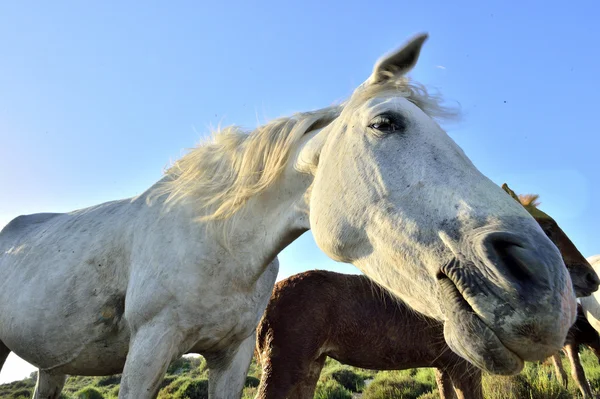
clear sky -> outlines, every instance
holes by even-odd
[[[4,2],[0,3],[0,227],[17,215],[48,211],[67,211],[140,193],[160,178],[163,168],[196,143],[215,125],[236,123],[251,128],[274,117],[322,107],[345,98],[368,76],[376,59],[419,31],[431,33],[412,77],[437,88],[450,100],[460,102],[464,115],[462,122],[448,126],[448,131],[479,169],[499,185],[506,181],[517,193],[540,193],[543,210],[554,217],[586,257],[600,252],[600,183],[598,119],[599,107],[600,26],[597,22],[600,4],[595,0],[561,1],[309,1],[275,1],[182,2],[94,2]],[[321,254],[308,232],[280,254],[280,278],[308,269],[323,268],[345,272],[357,272],[352,266],[336,263]],[[0,374],[0,383],[21,378],[34,369],[11,356]]]

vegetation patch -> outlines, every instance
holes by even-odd
[[[362,399],[433,399],[439,397],[435,380],[434,368],[413,369],[400,371],[377,371],[361,369],[344,365],[333,359],[327,359],[315,392],[315,399],[351,399],[354,392],[362,392]],[[526,363],[524,370],[517,376],[508,377],[483,375],[483,392],[486,399],[567,399],[581,397],[577,386],[571,377],[569,361],[563,357],[563,361],[568,378],[568,389],[563,387],[557,378],[551,361],[539,363]],[[208,397],[208,370],[206,362],[203,358],[185,356],[172,363],[163,381],[157,399],[196,399]],[[60,399],[118,399],[120,375],[100,377],[71,376],[67,380]],[[15,399],[31,399],[38,374],[33,372],[28,378],[7,384],[0,385],[0,398]],[[600,394],[600,364],[597,357],[588,349],[584,349],[580,356],[589,382],[595,395]],[[257,394],[261,371],[260,366],[252,361],[241,399],[253,399]],[[369,382],[365,388],[365,380]]]
[[[416,399],[420,396],[433,390],[434,386],[417,380],[406,373],[394,371],[379,372],[372,383],[364,390],[362,398],[365,399]]]
[[[104,397],[100,391],[95,388],[91,386],[82,389],[75,393],[75,398],[80,399],[104,399]]]
[[[349,390],[345,388],[338,382],[332,379],[328,379],[318,383],[315,392],[314,399],[352,399],[352,394]]]
[[[353,368],[352,367],[340,365],[329,369],[322,373],[321,378],[324,381],[328,379],[332,379],[338,382],[342,386],[348,390],[352,392],[361,392],[363,389],[365,384],[364,381],[364,377]]]

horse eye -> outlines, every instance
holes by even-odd
[[[402,126],[396,122],[392,119],[386,116],[377,116],[372,122],[369,126],[371,128],[384,133],[393,133],[402,130]]]

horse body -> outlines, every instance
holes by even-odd
[[[165,364],[186,352],[218,355],[251,335],[265,306],[279,269],[276,259],[266,269],[255,253],[238,264],[221,249],[206,244],[201,227],[189,221],[194,217],[183,207],[177,207],[167,213],[159,212],[160,208],[146,206],[146,194],[134,199],[113,202],[65,214],[48,214],[21,216],[7,225],[0,235],[0,248],[5,255],[0,258],[0,312],[3,321],[0,325],[0,339],[10,349],[45,372],[53,374],[102,375],[120,373],[125,365],[131,339],[131,332],[161,317],[173,332],[163,334],[165,340],[171,339],[174,347]]]
[[[345,364],[368,369],[391,370],[425,367],[439,368],[438,378],[442,398],[454,398],[453,385],[460,398],[481,399],[481,371],[450,350],[444,339],[443,323],[416,313],[363,276],[347,275],[326,271],[314,270],[295,275],[277,283],[257,331],[257,357],[264,370],[256,399],[308,399],[313,397],[318,379],[327,355]]]
[[[414,309],[444,323],[444,338],[462,356],[493,373],[512,374],[523,368],[523,361],[541,359],[559,350],[576,315],[574,290],[559,252],[528,213],[475,168],[471,161],[433,119],[443,109],[435,98],[405,77],[417,62],[426,35],[418,35],[396,51],[377,62],[371,75],[343,105],[275,120],[249,133],[230,127],[177,161],[157,184],[141,196],[62,215],[41,215],[18,218],[0,233],[0,275],[3,279],[0,310],[0,360],[11,349],[41,368],[35,396],[57,398],[65,373],[113,372],[123,367],[120,399],[154,397],[170,361],[189,350],[205,355],[210,369],[209,397],[239,397],[254,348],[253,332],[276,278],[276,254],[305,231],[312,229],[317,244],[330,258],[351,263]],[[112,357],[97,354],[102,346]],[[63,333],[66,318],[74,322]]]

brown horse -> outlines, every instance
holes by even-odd
[[[586,378],[579,356],[579,350],[582,344],[589,347],[600,361],[600,336],[597,331],[593,328],[586,318],[581,305],[578,305],[578,310],[576,322],[569,331],[565,345],[563,349],[571,364],[571,373],[582,394],[584,399],[593,398],[591,388]],[[557,375],[566,389],[568,383],[567,376],[562,366],[562,362],[559,353],[552,356]]]
[[[481,391],[481,371],[450,350],[444,339],[442,323],[416,313],[396,300],[385,290],[377,286],[364,276],[350,275],[315,270],[295,275],[276,284],[273,294],[257,330],[257,357],[264,370],[256,399],[313,398],[319,376],[327,356],[334,358],[342,363],[368,369],[387,370],[426,367],[437,367],[440,371],[438,381],[442,398],[452,398],[452,384],[460,398],[483,398]],[[443,374],[448,374],[447,383],[442,384]]]
[[[398,301],[390,294],[363,276],[347,275],[324,271],[311,271],[293,276],[277,283],[258,328],[256,354],[263,371],[257,399],[294,398],[312,398],[322,368],[327,355],[345,364],[368,369],[386,370],[431,367],[438,368],[436,377],[442,399],[454,397],[453,387],[459,398],[482,398],[481,383],[481,371],[450,350],[444,339],[443,324],[416,313]],[[588,295],[598,289],[598,276],[553,219],[537,209],[536,196],[518,197],[504,184],[504,189],[528,209],[560,250],[571,275],[577,295]]]
[[[564,263],[569,271],[577,297],[585,297],[590,295],[598,289],[600,279],[585,257],[579,251],[553,218],[538,208],[540,204],[538,195],[521,195],[517,196],[505,183],[502,188],[526,209],[534,218],[538,223],[544,232],[558,248],[563,258]]]

